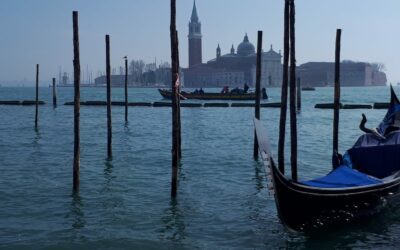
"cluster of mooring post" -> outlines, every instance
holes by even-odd
[[[283,68],[283,72],[281,94],[281,102],[280,119],[279,130],[278,153],[278,165],[279,171],[283,174],[285,173],[284,158],[284,152],[285,136],[286,128],[287,106],[287,99],[288,77],[289,53],[289,0],[285,0],[284,13],[284,45]]]
[[[36,88],[35,105],[35,127],[37,130],[38,126],[38,112],[39,96],[39,87],[38,89],[39,83],[39,64],[37,64],[36,67]]]
[[[73,10],[73,37],[74,57],[73,61],[74,71],[74,148],[73,171],[73,191],[75,192],[79,191],[80,167],[80,68],[79,45],[78,19],[78,12]]]
[[[256,75],[256,79],[255,100],[255,117],[256,119],[260,119],[260,108],[261,88],[261,69],[262,41],[262,31],[258,31],[257,42],[257,54]],[[254,146],[253,155],[254,159],[258,159],[258,152],[259,150],[257,136],[255,130],[254,133]]]
[[[107,155],[110,160],[112,157],[112,129],[111,108],[111,76],[110,55],[110,39],[109,35],[105,35],[106,51],[106,72],[107,92]]]
[[[180,97],[179,66],[178,41],[176,26],[176,0],[171,0],[170,4],[171,4],[170,36],[171,44],[171,70],[172,80],[171,84],[172,94],[172,167],[171,190],[171,196],[176,197],[177,193],[178,171],[178,167],[181,155],[180,150]]]
[[[127,56],[124,57],[125,61],[125,121],[127,124],[128,120],[128,61]]]
[[[52,86],[53,102],[53,107],[55,108],[57,106],[57,102],[56,87],[56,78],[52,78]]]
[[[297,100],[296,98],[297,103],[296,108],[297,106],[297,112],[300,112],[301,110],[301,90],[302,92],[301,87],[301,79],[299,78],[297,78]]]
[[[295,72],[296,68],[295,49],[295,9],[294,0],[285,0],[284,19],[284,58],[283,77],[281,97],[281,110],[279,131],[278,154],[278,163],[279,169],[283,174],[285,170],[284,165],[284,149],[287,108],[287,93],[289,78],[289,56],[290,58],[290,117],[291,159],[290,157],[292,180],[297,182],[297,132],[296,109],[296,77]]]
[[[333,149],[332,162],[333,168],[339,167],[338,166],[338,142],[339,120],[340,97],[340,53],[341,33],[341,29],[337,29],[336,34],[335,58],[335,77],[334,82],[335,80],[334,93],[334,108],[333,131]]]

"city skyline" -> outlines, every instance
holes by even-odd
[[[72,10],[79,10],[81,65],[84,70],[88,65],[95,78],[97,71],[105,71],[105,50],[104,35],[111,34],[111,58],[112,68],[118,68],[123,65],[123,56],[127,55],[129,59],[142,59],[147,62],[170,62],[169,17],[169,1],[158,0],[150,1],[141,0],[133,1],[122,0],[114,3],[105,0],[91,1],[64,1],[38,0],[34,2],[19,0],[4,0],[0,12],[0,26],[4,34],[0,39],[1,54],[0,63],[1,70],[0,83],[24,80],[33,81],[35,74],[35,65],[39,62],[41,69],[41,83],[48,82],[53,77],[57,77],[60,65],[66,72],[72,72]],[[400,3],[394,0],[386,1],[384,5],[378,5],[378,1],[371,0],[363,1],[324,1],[310,0],[305,3],[297,1],[296,18],[297,65],[311,61],[334,61],[334,42],[336,28],[343,28],[342,45],[342,59],[358,61],[385,63],[388,82],[394,83],[400,81],[400,73],[396,70],[400,65],[395,58],[400,52],[395,43],[399,39],[399,35],[392,31],[400,19],[396,13]],[[263,47],[266,52],[272,43],[276,52],[283,48],[283,1],[269,1],[255,0],[250,3],[237,0],[223,0],[219,1],[196,0],[199,19],[202,24],[203,44],[203,63],[215,58],[216,48],[219,43],[223,55],[229,52],[232,45],[236,48],[247,31],[250,41],[255,45],[257,30],[264,30]],[[177,0],[177,26],[179,37],[181,67],[188,67],[188,25],[194,1]]]

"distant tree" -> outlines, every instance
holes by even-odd
[[[155,71],[156,69],[156,64],[154,63],[148,63],[150,64],[146,64],[145,67],[144,72]]]
[[[382,72],[386,71],[386,67],[385,64],[381,63],[371,63],[371,66],[377,71]]]
[[[156,76],[155,71],[148,71],[144,73],[143,74],[143,81],[148,84],[151,83],[155,83],[156,81]]]
[[[160,64],[159,67],[160,68],[171,68],[170,64],[168,62],[164,62]]]
[[[141,82],[142,78],[142,75],[144,71],[145,64],[143,60],[139,59],[140,60],[132,60],[129,65],[129,72],[132,77],[133,77],[133,81],[137,82]]]

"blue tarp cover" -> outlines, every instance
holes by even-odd
[[[347,151],[350,156],[353,168],[361,172],[377,178],[384,178],[389,176],[395,173],[400,170],[400,144],[393,145],[372,146],[353,148]]]
[[[342,165],[337,168],[324,177],[319,178],[312,180],[299,182],[302,184],[309,186],[324,188],[340,188],[361,186],[382,183],[382,181],[380,180],[362,173],[347,166]]]

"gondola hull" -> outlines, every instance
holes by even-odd
[[[258,144],[267,175],[270,181],[269,188],[274,194],[278,215],[284,225],[289,228],[298,231],[309,231],[332,225],[341,225],[370,217],[385,208],[388,204],[400,201],[400,173],[396,172],[377,184],[340,188],[323,188],[305,185],[300,182],[295,182],[284,176],[276,166],[272,157],[271,149],[266,131],[258,119],[254,119]]]
[[[219,93],[208,93],[198,94],[190,93],[182,91],[181,94],[181,98],[191,99],[206,100],[244,100],[242,101],[251,100],[255,100],[255,93],[232,94],[230,93],[223,94]],[[159,93],[161,94],[163,98],[170,99],[172,99],[172,92],[169,90],[162,89],[158,89]],[[265,99],[267,98],[262,98]]]
[[[396,178],[383,184],[358,187],[334,189],[335,188],[318,188],[306,186],[298,183],[293,182],[282,175],[276,167],[272,164],[270,168],[273,185],[274,195],[276,202],[278,214],[282,222],[289,228],[301,231],[306,231],[316,229],[330,225],[339,225],[371,216],[378,212],[390,202],[399,198],[400,184],[400,178]]]

